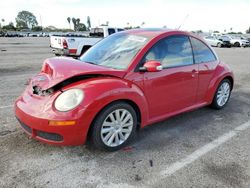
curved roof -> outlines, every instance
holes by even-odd
[[[130,34],[132,34],[141,35],[146,37],[153,38],[162,34],[173,32],[179,33],[182,34],[188,34],[188,33],[183,31],[170,29],[160,28],[145,28],[141,29],[135,29],[123,31]]]

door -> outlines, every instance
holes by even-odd
[[[218,62],[217,58],[213,52],[206,44],[199,40],[192,37],[190,37],[191,43],[193,48],[194,56],[195,63],[198,65],[199,74],[199,78],[197,92],[197,103],[204,103],[205,101],[206,96],[208,88],[208,87],[213,76],[215,70],[219,62]]]
[[[176,36],[172,36],[162,39],[155,44],[146,54],[143,60],[145,62],[152,60],[156,60],[160,62],[164,69],[158,72],[145,72],[144,77],[144,82],[145,94],[147,98],[149,105],[149,117],[151,120],[166,116],[171,113],[174,113],[187,107],[194,105],[196,96],[196,92],[198,81],[198,65],[194,64],[192,50],[190,42],[187,36],[178,35]]]

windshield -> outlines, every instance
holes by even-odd
[[[135,35],[134,35],[126,33],[118,33],[110,36],[106,38],[99,42],[87,51],[84,55],[80,57],[80,60],[84,62],[98,65],[116,69],[123,70],[127,69],[131,61],[138,52],[145,44],[148,40],[149,39],[143,36]]]
[[[231,36],[232,39],[240,39],[240,37],[238,36]]]

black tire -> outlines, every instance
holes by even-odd
[[[116,151],[122,148],[130,142],[131,142],[134,137],[135,137],[137,124],[137,116],[135,111],[132,106],[127,103],[123,102],[114,102],[116,103],[112,103],[103,109],[97,116],[92,124],[91,129],[90,136],[90,140],[93,147],[101,150],[108,151]],[[103,141],[101,136],[101,132],[102,126],[105,120],[108,116],[111,113],[118,109],[124,109],[128,111],[129,111],[132,116],[133,122],[133,127],[131,132],[127,139],[121,144],[117,146],[113,146],[113,147],[106,145]]]
[[[240,47],[240,43],[239,42],[235,42],[234,45],[234,47]]]
[[[224,108],[228,102],[230,98],[232,89],[232,83],[229,81],[231,80],[225,79],[221,81],[217,89],[216,90],[215,94],[214,95],[213,101],[211,105],[212,108],[215,109],[219,109],[217,110]],[[228,83],[230,88],[229,89],[230,93],[229,91],[229,96],[226,102],[223,106],[219,105],[218,102],[217,97],[219,89],[223,83],[226,83],[224,82]]]

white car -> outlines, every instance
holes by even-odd
[[[102,26],[97,28],[92,28],[88,36],[74,34],[72,33],[61,35],[51,35],[50,38],[50,47],[52,48],[52,52],[56,55],[72,56],[77,57],[81,56],[84,53],[92,46],[105,37],[106,37],[114,33],[121,31],[125,30],[124,29],[116,28],[106,26]]]
[[[219,40],[213,36],[207,36],[203,38],[206,40],[205,41],[211,46],[218,47],[222,47],[223,46],[223,42]]]
[[[224,41],[225,40],[229,40],[232,45],[236,47],[249,47],[250,45],[249,41],[247,40],[241,39],[240,37],[227,35],[223,35],[219,37]]]

